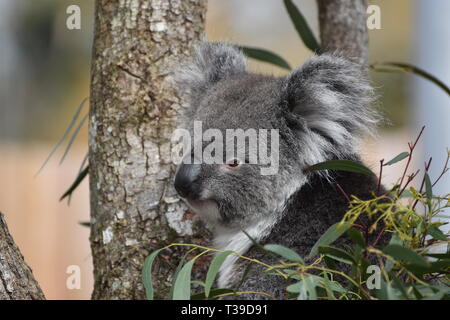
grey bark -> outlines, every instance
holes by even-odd
[[[141,276],[141,270],[144,259],[150,252],[173,242],[206,242],[206,232],[200,228],[186,215],[186,208],[176,195],[172,185],[174,166],[171,162],[171,135],[176,126],[176,117],[183,103],[166,80],[174,64],[189,53],[193,42],[199,39],[203,31],[207,0],[152,0],[118,1],[96,0],[95,27],[91,73],[91,82],[89,140],[91,221],[91,243],[95,283],[92,299],[141,299],[145,297]],[[155,298],[162,298],[167,291],[172,269],[180,260],[180,252],[175,249],[162,254],[154,274],[155,293],[162,293]]]
[[[317,0],[319,13],[320,36],[323,50],[330,52],[335,52],[363,65],[367,65],[368,59],[368,48],[367,11],[367,0]]]
[[[7,227],[3,214],[0,211],[0,300],[40,300],[45,299],[44,295],[39,285],[35,279],[30,268],[26,263],[19,249],[15,243]]]

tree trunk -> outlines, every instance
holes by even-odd
[[[177,196],[173,188],[174,166],[171,161],[171,135],[176,125],[175,120],[182,103],[166,79],[174,64],[190,52],[190,46],[202,35],[206,10],[206,0],[183,1],[179,0],[145,0],[123,1],[96,0],[95,27],[91,75],[89,142],[91,218],[91,243],[95,283],[92,299],[141,299],[145,297],[141,276],[142,265],[145,257],[152,251],[173,242],[204,242],[205,231],[196,228],[191,219],[184,217],[186,208]],[[154,283],[156,293],[163,292],[168,286],[171,272],[169,266],[176,266],[180,259],[180,253],[173,249],[159,260],[166,263],[156,267]]]
[[[34,277],[31,270],[26,263],[18,247],[14,242],[12,237],[8,230],[3,214],[0,211],[0,300],[40,300],[45,299],[42,291]]]
[[[319,12],[319,21],[322,47],[325,51],[332,52],[336,52],[365,66],[368,61],[368,48],[367,11],[367,0],[317,0]]]

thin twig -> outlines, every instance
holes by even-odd
[[[404,170],[402,177],[400,181],[399,188],[400,189],[406,176],[407,171],[411,162],[413,153],[416,146],[419,140],[422,135],[425,128],[425,126],[424,125],[421,129],[421,130],[414,143],[413,144],[409,143],[408,142],[408,146],[410,150],[407,163]],[[400,197],[402,193],[401,191],[398,196]],[[404,191],[404,187],[402,190]]]
[[[378,242],[381,238],[382,234],[383,236],[384,230],[385,229],[382,229],[373,243],[372,246],[375,247]]]
[[[349,196],[338,182],[336,185],[341,192],[349,203],[351,202],[351,200]]]
[[[441,173],[434,183],[432,185],[433,188],[439,181],[446,172],[448,172],[449,168],[448,169],[448,165],[450,158],[450,154],[448,151],[447,154],[447,158],[443,169]]]
[[[377,186],[377,195],[379,195],[381,186],[381,182],[383,170],[384,159],[381,159],[380,162],[380,170]]]
[[[425,170],[424,177],[423,177],[419,191],[419,194],[422,194],[424,185],[425,183],[425,177],[428,172],[429,169],[432,161],[432,157],[430,157],[429,162],[424,164]],[[417,204],[419,199],[416,199],[412,207],[413,211],[414,210]]]
[[[408,179],[405,184],[401,191],[399,192],[399,196],[405,191],[408,186],[414,179],[419,173],[420,171],[420,169],[418,170],[414,173],[408,176]]]

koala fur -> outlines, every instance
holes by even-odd
[[[193,120],[202,121],[203,129],[214,128],[224,131],[230,128],[278,129],[280,137],[279,146],[279,169],[277,174],[264,176],[260,174],[258,165],[242,162],[236,170],[231,170],[224,164],[191,164],[177,170],[175,187],[190,207],[207,222],[214,234],[214,247],[223,250],[232,250],[252,258],[260,259],[268,263],[277,264],[277,260],[253,247],[251,241],[241,230],[246,231],[251,237],[262,244],[273,243],[289,247],[305,258],[313,245],[329,226],[340,220],[347,207],[347,202],[336,186],[338,182],[347,193],[367,199],[376,188],[376,182],[373,178],[354,173],[336,172],[303,173],[306,167],[331,159],[348,159],[359,161],[357,146],[361,133],[372,133],[379,118],[369,107],[373,101],[373,91],[360,66],[341,57],[329,54],[314,56],[286,77],[276,77],[252,73],[246,70],[246,59],[240,51],[231,45],[220,43],[210,43],[202,41],[196,48],[193,57],[174,74],[174,81],[180,93],[187,95],[189,104],[183,126],[192,131]],[[238,290],[267,292],[278,298],[284,298],[285,283],[283,279],[262,273],[263,268],[256,266]],[[233,288],[241,279],[245,263],[233,256],[229,256],[221,269],[218,281],[219,287]],[[245,295],[236,298],[255,299],[265,298],[259,295]]]

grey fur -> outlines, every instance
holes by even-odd
[[[288,246],[305,256],[319,236],[333,223],[341,218],[346,206],[344,199],[327,176],[304,174],[303,169],[309,165],[332,159],[358,159],[356,145],[361,134],[373,132],[379,118],[369,107],[373,100],[373,90],[359,66],[340,57],[326,54],[314,57],[287,76],[279,78],[247,72],[245,68],[245,58],[239,50],[227,44],[202,42],[197,47],[191,59],[173,77],[181,92],[188,94],[190,104],[186,126],[190,128],[193,119],[203,121],[203,129],[216,128],[224,132],[228,129],[279,129],[280,137],[279,171],[277,175],[262,176],[257,165],[243,164],[238,170],[227,172],[223,170],[222,165],[201,165],[201,171],[195,183],[201,192],[200,201],[187,201],[197,212],[208,220],[215,234],[215,245],[221,249],[230,249],[254,258],[269,259],[258,252],[241,230],[245,230],[255,239],[263,243],[276,243]],[[269,277],[252,272],[240,290],[265,291],[281,299],[284,282],[275,277]],[[355,194],[367,197],[375,187],[374,181],[355,174],[346,174],[332,177],[340,182],[342,186]],[[225,287],[235,286],[240,279],[243,265],[231,257],[225,263],[220,274],[219,285]],[[246,298],[262,298],[257,296],[250,296]]]

